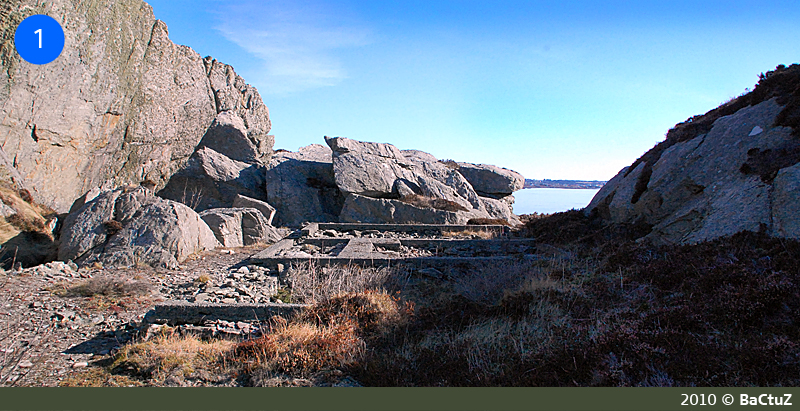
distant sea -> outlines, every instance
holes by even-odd
[[[513,208],[515,214],[519,215],[524,214],[530,214],[535,212],[545,214],[566,211],[574,208],[579,209],[586,207],[599,189],[570,189],[548,188],[531,188],[517,191],[513,194],[516,200]]]

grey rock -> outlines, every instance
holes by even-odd
[[[166,24],[155,19],[151,7],[141,0],[102,1],[98,0],[81,1],[61,0],[42,2],[31,0],[11,0],[4,5],[0,43],[13,44],[14,28],[25,17],[32,14],[56,15],[64,30],[66,47],[57,59],[47,65],[33,65],[21,60],[17,53],[1,53],[0,58],[0,115],[3,119],[0,135],[2,178],[29,189],[36,201],[63,213],[70,209],[74,201],[91,189],[103,186],[110,189],[151,179],[161,189],[171,175],[182,167],[219,113],[229,111],[241,118],[247,131],[247,139],[254,145],[261,161],[266,161],[271,150],[271,139],[267,135],[271,126],[267,109],[255,89],[248,85],[228,66],[209,58],[204,59],[189,47],[174,44],[169,38]]]
[[[266,169],[266,201],[277,209],[274,221],[276,225],[287,226],[299,226],[305,222],[336,222],[344,201],[344,197],[335,182],[330,148],[317,144],[300,148],[298,152],[288,152],[284,151],[276,153]]]
[[[391,195],[395,180],[400,179],[415,181],[416,177],[411,170],[411,163],[407,161],[401,151],[391,144],[364,142],[357,141],[341,137],[326,138],[326,142],[331,148],[333,152],[333,167],[336,184],[343,193],[350,193],[379,198]]]
[[[412,193],[426,197],[444,199],[455,203],[468,210],[474,208],[480,210],[482,206],[477,194],[467,180],[457,172],[436,161],[434,157],[415,150],[407,153],[411,156],[407,159],[403,152],[390,144],[357,141],[341,137],[325,138],[333,153],[333,167],[337,186],[344,193],[351,193],[376,198],[397,198]]]
[[[644,221],[654,227],[647,238],[657,243],[694,243],[733,234],[742,231],[765,231],[771,234],[797,238],[795,206],[797,199],[795,168],[783,168],[773,182],[763,181],[759,175],[743,173],[744,166],[751,154],[766,150],[780,150],[797,146],[790,128],[774,126],[775,118],[782,108],[772,99],[740,110],[731,115],[718,118],[709,132],[675,144],[665,150],[654,164],[639,163],[635,168],[626,167],[601,189],[586,209],[586,213],[594,213],[612,223]],[[763,130],[759,133],[751,133],[755,126]],[[646,180],[646,185],[637,182],[641,179]]]
[[[199,216],[207,223],[220,243],[225,247],[239,247],[254,244],[261,242],[272,243],[279,241],[282,237],[280,233],[268,223],[260,211],[254,208],[219,208],[202,211]]]
[[[234,199],[232,206],[235,208],[254,208],[260,211],[267,221],[267,223],[271,225],[275,215],[276,209],[269,204],[263,201],[237,194],[237,195]]]
[[[524,184],[524,177],[520,174],[512,170],[491,165],[459,162],[458,172],[461,173],[477,192],[485,197],[494,196],[501,197],[512,193],[523,188]]]
[[[485,212],[476,210],[454,212],[435,209],[418,207],[395,199],[377,199],[350,193],[346,199],[340,217],[340,222],[385,223],[408,224],[466,224],[470,218],[487,218],[488,216]]]
[[[490,218],[495,219],[501,219],[507,221],[510,225],[515,226],[522,224],[518,217],[513,212],[511,207],[504,201],[491,198],[480,197],[481,202],[483,203],[484,207]]]
[[[772,220],[774,225],[773,231],[776,236],[792,238],[800,238],[800,200],[800,164],[798,164],[780,170],[774,181]]]
[[[274,143],[274,137],[270,135],[254,134],[249,135],[243,119],[231,111],[221,111],[216,117],[198,145],[210,148],[234,160],[249,163],[258,163],[270,160]]]
[[[208,147],[202,147],[193,155],[183,168],[171,177],[167,185],[158,192],[159,196],[186,204],[197,212],[212,208],[220,208],[231,207],[238,196],[243,195],[259,200],[265,200],[264,188],[265,184],[264,167],[257,164],[250,164],[234,160]]]
[[[129,266],[139,263],[174,268],[193,253],[214,248],[219,245],[210,229],[193,210],[182,204],[152,196],[143,187],[132,189],[120,189],[102,194],[66,218],[58,254],[60,260],[73,260],[82,265],[98,262],[106,265]]]

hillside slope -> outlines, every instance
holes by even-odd
[[[703,115],[693,117],[671,129],[666,139],[620,172],[601,189],[585,211],[610,223],[644,223],[653,227],[647,237],[657,243],[695,243],[745,231],[763,232],[779,237],[800,238],[800,168],[800,65],[796,64],[789,67],[779,66],[775,70],[762,75],[755,89]]]

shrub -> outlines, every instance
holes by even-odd
[[[125,297],[139,295],[149,292],[149,285],[143,281],[117,279],[106,276],[101,277],[94,277],[88,280],[70,288],[60,293],[64,296],[71,297],[90,297],[98,295],[112,297]]]
[[[122,230],[123,226],[121,222],[114,220],[110,220],[103,223],[104,226],[106,231],[109,236],[112,236],[121,230]]]
[[[451,159],[442,159],[444,160],[439,160],[439,163],[444,164],[447,168],[456,170],[460,169],[460,167],[457,162]]]

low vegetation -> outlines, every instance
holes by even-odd
[[[35,203],[30,193],[26,190],[17,188],[5,181],[0,181],[0,201],[4,210],[0,216],[0,243],[3,247],[0,251],[0,264],[3,268],[8,269],[18,266],[28,267],[54,260],[57,252],[57,247],[53,234],[48,226],[53,222],[57,215],[52,209]]]
[[[212,386],[225,378],[231,384],[263,386],[331,384],[345,376],[368,386],[794,386],[800,382],[800,242],[747,233],[696,245],[657,247],[634,241],[649,229],[644,226],[605,226],[575,210],[528,220],[524,233],[540,239],[537,260],[521,260],[501,266],[450,267],[438,279],[392,268],[374,269],[307,266],[292,268],[293,287],[284,291],[297,301],[313,303],[304,313],[290,320],[277,317],[268,320],[268,332],[259,338],[233,343],[166,336],[126,347],[114,359],[108,375],[125,375],[142,384],[171,385],[192,377]],[[224,370],[224,375],[203,373],[210,369]]]

